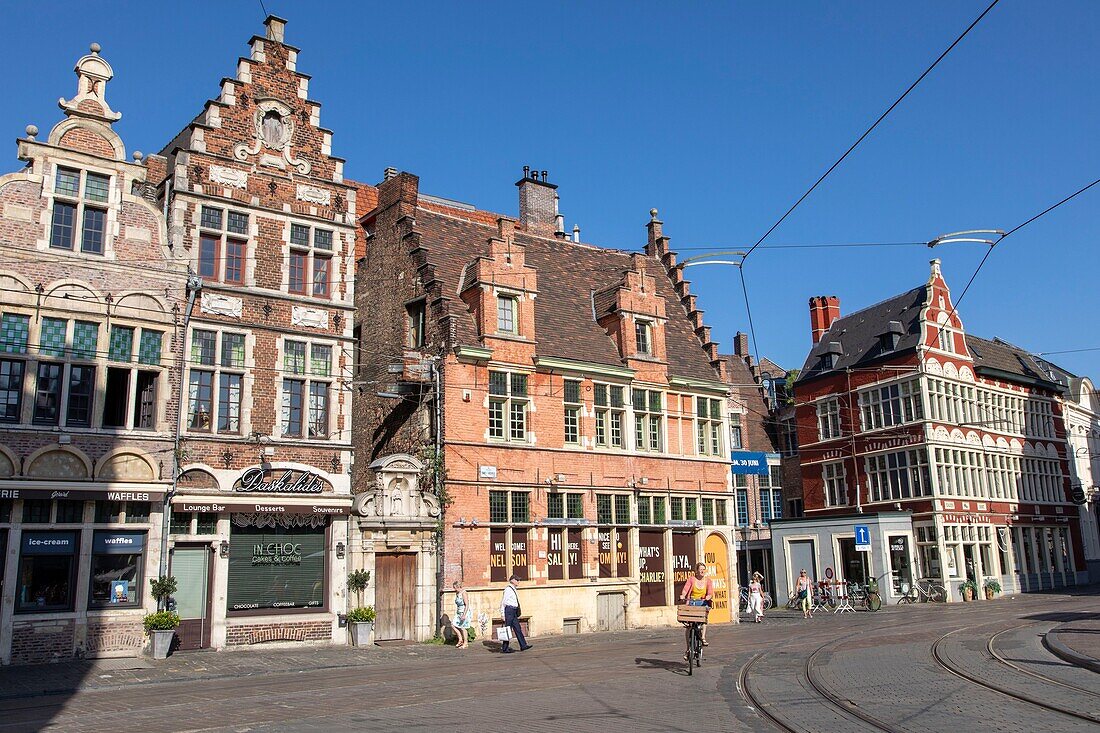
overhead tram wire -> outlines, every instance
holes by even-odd
[[[953,303],[947,318],[937,331],[937,339],[948,326],[965,296],[997,245],[1016,232],[1063,205],[1100,183],[1100,177],[1066,197],[1004,233],[996,240],[990,244],[986,252],[957,299]]]
[[[873,123],[815,182],[760,238],[745,254],[745,259],[752,254],[777,227],[838,167],[870,134],[931,72],[1000,1],[994,0],[935,60]]]

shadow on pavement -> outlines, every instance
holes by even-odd
[[[671,661],[663,659],[658,659],[635,657],[635,664],[650,669],[661,669],[682,675],[687,676],[686,663],[681,661]]]

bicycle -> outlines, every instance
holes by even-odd
[[[677,606],[677,620],[688,628],[687,672],[689,676],[693,674],[693,667],[701,667],[703,652],[702,629],[706,622],[709,608],[705,606]]]
[[[902,597],[898,601],[898,605],[930,602],[945,602],[947,595],[945,587],[935,583],[928,579],[919,579],[914,583],[901,582]]]
[[[861,585],[857,583],[851,583],[849,589],[849,596],[852,603],[872,612],[876,612],[882,608],[882,601],[881,596],[878,590],[878,583],[876,579],[872,579],[866,586]]]
[[[742,614],[748,610],[749,602],[749,594],[746,588],[742,587],[739,593],[739,610]],[[763,592],[762,597],[762,611],[767,611],[772,605],[771,599],[769,594]]]

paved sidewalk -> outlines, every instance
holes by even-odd
[[[1050,650],[1058,656],[1076,665],[1090,669],[1095,672],[1100,672],[1100,614],[1092,614],[1092,618],[1083,618],[1060,625],[1051,630],[1046,637],[1046,644]]]

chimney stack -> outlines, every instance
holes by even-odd
[[[840,317],[840,311],[839,300],[837,296],[818,296],[809,298],[810,318],[813,344],[817,344],[835,321]]]
[[[390,180],[398,175],[398,170],[393,167],[388,167],[384,169],[384,180]]]
[[[556,185],[547,181],[547,171],[540,171],[524,165],[524,177],[515,183],[519,190],[519,219],[524,228],[530,233],[543,236],[554,236],[559,230],[564,237],[564,226],[559,226],[558,219]]]
[[[749,356],[749,346],[748,335],[739,331],[735,334],[734,345],[734,352],[736,356],[744,358]]]
[[[270,14],[265,20],[264,24],[266,31],[266,39],[279,43],[284,43],[286,20]]]

